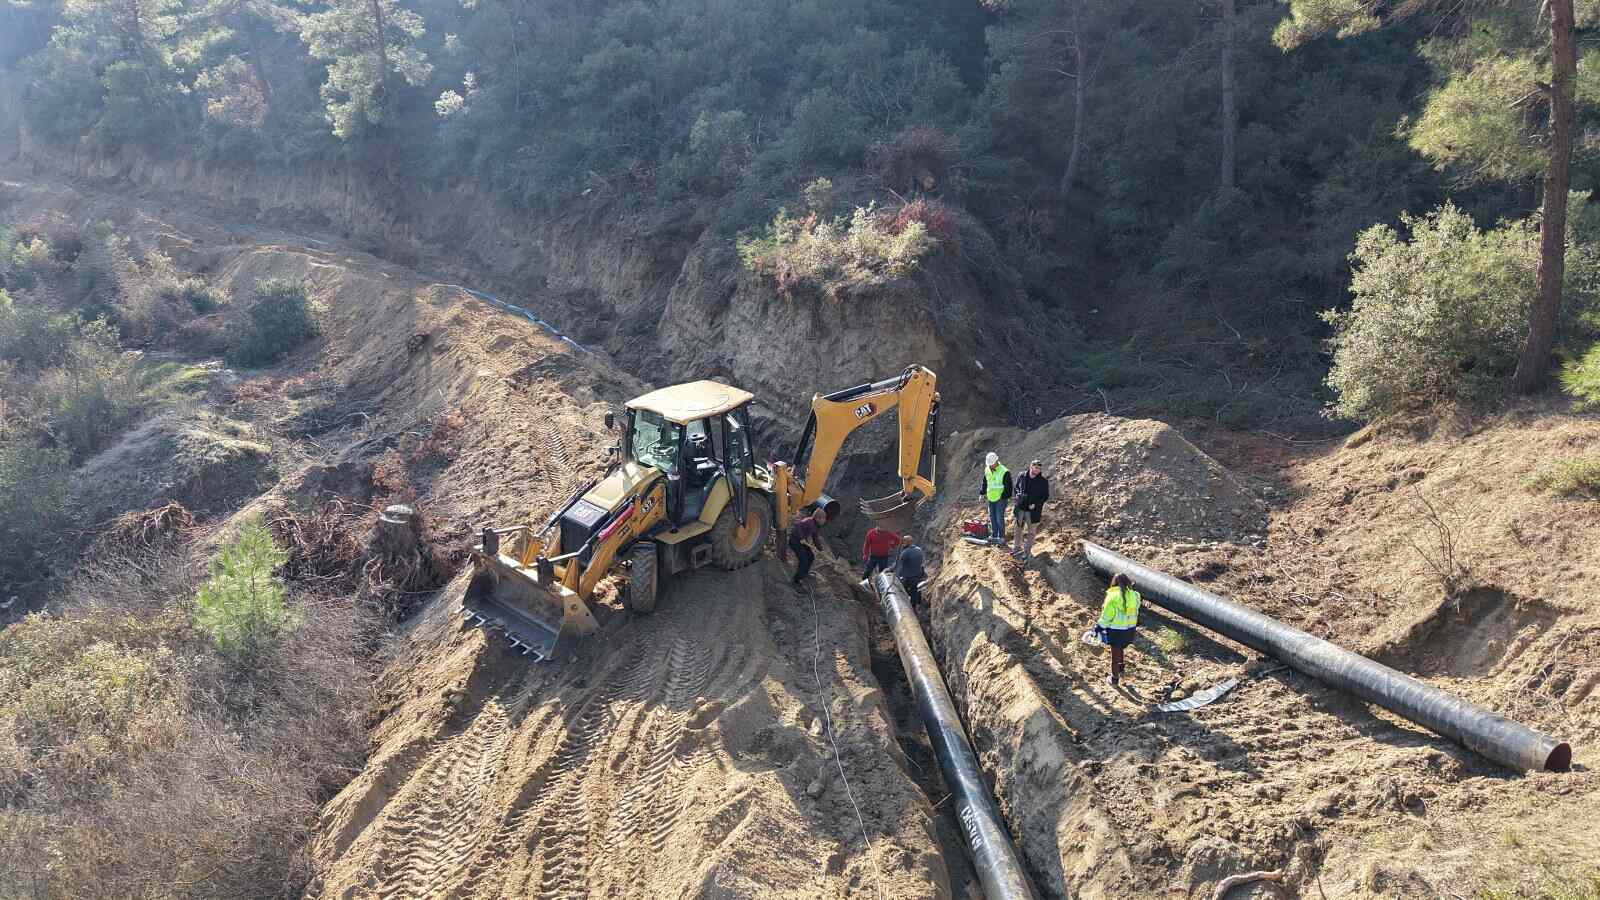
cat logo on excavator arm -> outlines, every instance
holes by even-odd
[[[810,417],[789,460],[757,464],[750,423],[751,393],[708,380],[662,388],[627,402],[618,442],[605,472],[573,493],[541,524],[483,528],[471,554],[473,572],[462,605],[470,620],[505,633],[514,648],[541,660],[564,656],[579,640],[600,628],[589,598],[602,579],[613,571],[627,574],[620,593],[624,606],[636,615],[653,611],[663,578],[707,565],[732,570],[756,562],[773,533],[782,549],[790,521],[804,509],[823,508],[836,517],[840,505],[823,491],[846,437],[890,409],[898,409],[900,492],[860,504],[864,513],[881,524],[903,531],[918,506],[933,495],[936,473],[938,395],[933,371],[912,365],[892,378],[812,398]],[[927,477],[920,474],[925,450],[929,460]],[[607,413],[607,429],[618,428],[613,415]]]

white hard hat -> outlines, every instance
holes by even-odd
[[[999,458],[996,452],[990,452],[986,455],[985,462],[985,466],[993,466],[999,462]]]

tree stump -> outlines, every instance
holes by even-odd
[[[421,537],[421,520],[412,507],[395,503],[385,508],[379,516],[368,540],[369,552],[389,562],[404,561],[415,562],[420,557]]]

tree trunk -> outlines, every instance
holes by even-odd
[[[390,89],[390,69],[388,61],[386,25],[382,4],[383,0],[368,0],[375,28],[375,51],[378,62],[378,89],[380,93],[379,104],[386,122],[391,118],[393,93]]]
[[[1221,112],[1222,146],[1220,170],[1220,186],[1224,194],[1234,189],[1236,181],[1236,161],[1235,147],[1237,124],[1234,70],[1235,22],[1235,0],[1221,0],[1222,13],[1221,80]]]
[[[1086,62],[1086,50],[1079,25],[1075,25],[1073,30],[1074,80],[1074,107],[1073,128],[1068,162],[1060,186],[1063,202],[1070,192],[1080,159],[1084,126],[1086,84],[1088,77]]]
[[[274,97],[274,90],[266,72],[264,57],[254,22],[245,13],[241,5],[236,11],[235,32],[244,34],[250,54],[249,65],[253,73],[262,86],[265,100],[270,110]]]
[[[1574,114],[1574,86],[1576,65],[1573,0],[1549,0],[1552,37],[1552,79],[1549,92],[1550,108],[1549,162],[1544,180],[1537,293],[1531,312],[1528,336],[1520,355],[1512,383],[1513,391],[1529,393],[1541,386],[1548,369],[1562,297],[1566,224]]]

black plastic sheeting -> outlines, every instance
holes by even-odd
[[[1151,568],[1091,542],[1081,542],[1090,565],[1106,575],[1123,572],[1146,599],[1244,645],[1273,656],[1297,670],[1393,712],[1418,725],[1455,740],[1475,752],[1515,770],[1569,771],[1571,763],[1570,745],[1431,686],[1374,661]]]
[[[879,573],[872,581],[886,620],[895,637],[899,655],[911,685],[929,737],[955,804],[955,812],[987,900],[1033,900],[1035,895],[1023,869],[1021,860],[989,791],[939,669],[899,579],[891,573]]]

